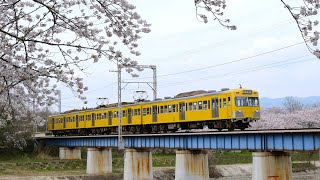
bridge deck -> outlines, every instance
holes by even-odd
[[[301,129],[297,130],[277,130],[243,131],[221,132],[207,132],[181,133],[153,134],[124,135],[123,138],[124,139],[126,148],[157,148],[180,149],[200,149],[223,150],[242,150],[265,151],[313,151],[320,150],[320,129]],[[98,136],[70,136],[58,137],[48,136],[39,138],[37,139],[45,141],[46,145],[77,147],[118,147],[118,140],[117,135],[100,135]]]

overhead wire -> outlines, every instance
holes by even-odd
[[[271,53],[285,49],[301,44],[305,43],[303,42],[299,42],[301,43],[298,43],[287,46],[281,48],[251,56],[224,63],[214,65],[195,69],[173,73],[165,74],[156,76],[158,77],[158,78],[181,74],[197,71],[225,65],[233,63],[242,61],[256,57]],[[256,34],[260,31],[263,31],[268,30],[272,28],[275,29],[278,25],[278,28],[283,26],[285,23],[291,21],[289,20],[285,20],[276,24],[259,29],[252,33],[250,33],[243,35],[234,37],[232,40],[228,40],[217,42],[203,48],[200,48],[183,52],[186,53],[195,53],[205,48],[211,48],[216,46],[220,46],[226,44],[228,43],[226,42],[233,42],[235,38],[236,39],[240,39],[246,37]],[[112,83],[107,85],[100,88],[99,88],[84,93],[87,94],[101,90],[112,85],[116,84],[118,82],[114,82]],[[76,96],[72,96],[68,97],[62,99],[68,99],[73,98]],[[144,79],[153,78],[151,77],[148,77],[144,78],[134,78],[137,79]]]
[[[269,54],[286,49],[302,44],[304,44],[304,40],[303,42],[295,43],[290,45],[264,52],[250,56],[226,62],[209,66],[204,67],[200,68],[193,69],[185,71],[180,71],[180,72],[165,74],[156,76],[159,78],[160,77],[172,76],[175,75],[188,73],[202,70],[218,67],[235,63],[243,61],[250,59],[268,54]],[[110,84],[97,89],[86,92],[86,94],[87,94],[98,91],[105,88],[115,84],[118,82],[114,82]],[[63,99],[73,98],[74,96],[72,97],[68,97]],[[146,79],[150,77],[145,77],[147,78],[138,78],[141,79]]]
[[[275,67],[279,67],[285,65],[293,64],[307,61],[314,60],[314,57],[310,58],[306,60],[296,61],[295,62],[283,63],[284,62],[291,61],[297,59],[298,59],[309,56],[307,55],[299,57],[289,59],[282,61],[259,66],[253,68],[249,68],[235,72],[234,71],[227,73],[221,74],[219,75],[202,77],[195,79],[186,81],[182,81],[173,83],[166,84],[158,87],[161,89],[162,88],[174,86],[191,83],[196,82],[194,81],[208,80],[216,78],[219,78],[227,76],[231,76],[245,73],[249,72],[253,72],[258,70],[267,69]],[[274,64],[280,64],[278,63],[282,63],[284,64],[276,65]]]

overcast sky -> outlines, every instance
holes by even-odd
[[[239,28],[235,31],[231,31],[222,27],[210,17],[207,25],[196,20],[193,0],[175,0],[151,1],[135,0],[130,2],[136,6],[141,16],[151,24],[152,32],[143,36],[139,43],[139,49],[142,55],[137,58],[140,64],[157,65],[158,85],[158,97],[173,96],[181,92],[197,90],[219,90],[223,88],[238,88],[240,83],[244,88],[259,90],[261,97],[275,98],[289,96],[320,96],[320,85],[318,81],[320,74],[320,61],[311,55],[305,46],[296,24],[279,0],[260,1],[252,0],[227,0],[226,18],[230,18],[232,23]],[[110,103],[117,102],[117,74],[108,71],[116,69],[116,65],[105,60],[88,66],[87,71],[89,75],[84,78],[89,90],[86,94],[89,104],[83,106],[83,102],[74,97],[68,89],[62,88],[62,111],[76,108],[96,106],[97,98],[106,97]],[[135,90],[146,90],[150,100],[152,96],[152,92],[146,84],[129,84],[123,90],[123,101],[132,101]],[[152,81],[152,70],[146,69],[138,79],[133,79],[123,71],[123,79],[134,81]]]

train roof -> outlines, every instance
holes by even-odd
[[[193,95],[188,96],[180,97],[175,96],[174,98],[168,98],[155,100],[151,101],[133,102],[122,102],[122,107],[132,106],[142,104],[149,104],[161,102],[165,102],[179,100],[183,100],[191,98],[202,97],[220,94],[227,93],[235,92],[241,90],[250,90],[254,91],[256,90],[248,89],[241,89],[243,88],[237,89],[232,89],[224,88],[220,91],[212,91],[214,90],[204,92],[199,94]],[[81,109],[70,110],[62,113],[58,115],[53,115],[49,117],[53,117],[67,115],[78,113],[81,113],[94,110],[101,110],[113,108],[117,108],[117,103],[114,103],[106,107],[95,108]],[[197,92],[195,91],[189,91],[192,92]],[[200,90],[198,91],[202,91],[204,90]],[[182,94],[184,93],[179,93]]]

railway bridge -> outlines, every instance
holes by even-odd
[[[320,151],[320,129],[301,129],[299,130],[271,130],[249,131],[215,132],[193,132],[157,134],[146,134],[124,135],[123,138],[125,143],[124,172],[124,180],[143,179],[153,179],[152,162],[152,155],[151,150],[157,148],[176,149],[176,157],[175,180],[186,180],[209,179],[208,160],[208,151],[213,150],[248,150],[253,152],[253,168],[252,179],[256,180],[275,179],[279,180],[286,179],[292,179],[292,167],[290,151]],[[87,147],[87,174],[95,174],[108,173],[112,172],[112,157],[111,148],[118,148],[118,139],[117,135],[100,135],[98,136],[71,136],[57,137],[49,136],[38,138],[39,141],[43,141],[47,145],[59,146],[59,155],[61,159],[81,159],[80,147]]]

